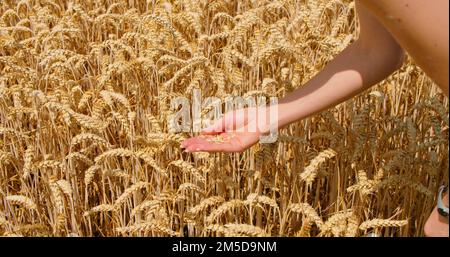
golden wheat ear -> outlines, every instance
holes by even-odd
[[[203,125],[219,118],[215,131],[204,131],[199,136],[214,147],[226,142],[225,125],[220,123],[229,106],[232,110],[247,107],[227,101],[237,96],[252,99],[276,97],[281,98],[306,84],[338,54],[357,38],[359,25],[354,0],[295,0],[247,1],[236,0],[84,1],[60,0],[0,0],[0,236],[240,236],[310,237],[323,236],[422,236],[427,213],[434,208],[439,185],[448,180],[449,104],[433,82],[408,58],[399,70],[369,90],[340,105],[279,130],[278,141],[272,144],[256,144],[242,153],[203,153],[183,151],[194,128],[184,133],[172,133],[170,118],[180,110],[172,105],[172,99],[183,98],[190,103],[189,111],[194,122],[193,91],[202,93],[201,109],[196,112]]]

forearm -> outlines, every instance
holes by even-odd
[[[399,67],[401,56],[397,50],[392,50],[380,49],[381,51],[368,50],[357,41],[344,50],[319,73],[302,87],[292,92],[278,102],[278,127],[282,127],[291,123],[327,109],[336,105],[358,94],[387,77]]]

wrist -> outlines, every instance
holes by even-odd
[[[273,104],[259,108],[258,109],[258,128],[260,133],[264,135],[267,134],[271,133],[275,133],[280,127],[280,118],[279,105],[277,104]]]
[[[258,132],[262,134],[266,134],[273,133],[285,126],[299,119],[295,117],[295,108],[291,106],[287,103],[273,103],[267,106],[263,106],[253,109],[256,113],[256,120],[257,124]]]
[[[297,120],[294,116],[293,118],[293,114],[295,111],[295,107],[291,106],[290,107],[288,103],[277,103],[279,104],[268,106],[269,109],[272,117],[272,121],[270,125],[273,127],[276,127],[276,129],[280,129],[284,127]]]

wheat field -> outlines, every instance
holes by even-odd
[[[336,107],[293,124],[280,131],[279,140],[272,144],[258,144],[243,153],[185,153],[180,147],[180,141],[193,135],[189,133],[169,133],[167,118],[175,112],[169,101],[176,96],[191,97],[193,89],[201,89],[204,96],[257,95],[281,97],[304,84],[358,36],[358,22],[352,0],[198,0],[0,0],[0,236],[279,236],[302,237],[329,236],[364,236],[371,232],[381,236],[423,236],[423,225],[435,204],[438,187],[448,179],[448,143],[449,131],[448,100],[417,66],[408,58],[398,71],[368,91]]]

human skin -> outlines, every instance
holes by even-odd
[[[425,72],[441,89],[448,97],[449,93],[449,76],[448,72],[449,66],[449,0],[413,0],[360,0],[360,2],[376,16],[380,22],[393,36],[396,40],[409,54],[414,60]]]
[[[388,76],[401,66],[404,54],[402,49],[391,35],[361,3],[355,2],[360,21],[360,34],[358,39],[339,54],[320,72],[302,87],[294,91],[279,101],[278,107],[278,127],[280,128],[336,105],[360,93]],[[213,126],[206,129],[204,134],[234,134],[233,138],[228,142],[220,144],[208,142],[204,137],[195,137],[187,140],[181,144],[189,152],[198,151],[221,152],[240,152],[257,143],[261,134],[266,133],[269,126],[263,127],[257,132],[252,132],[247,127],[249,122],[259,118],[255,115],[248,115],[238,112],[227,113],[225,117],[215,122]],[[243,132],[237,132],[240,127]]]
[[[437,84],[445,95],[449,95],[448,73],[449,67],[449,10],[449,0],[357,0],[355,4],[360,23],[360,34],[358,39],[339,54],[320,72],[302,87],[294,91],[279,101],[277,107],[277,127],[281,128],[289,124],[325,110],[347,100],[369,88],[387,77],[400,67],[403,61],[404,51],[408,53],[428,76]],[[241,152],[258,142],[261,135],[267,133],[272,124],[261,125],[256,132],[249,132],[248,123],[261,120],[257,112],[249,112],[249,108],[229,113],[204,130],[202,137],[195,137],[185,140],[181,146],[189,152],[203,151],[210,152]],[[435,208],[425,226],[425,235],[430,236],[449,236],[448,218],[440,217]],[[232,135],[231,139],[223,143],[213,143],[205,139],[205,135]],[[447,194],[444,200],[448,202]]]
[[[356,7],[360,22],[360,35],[358,39],[337,56],[320,72],[302,87],[296,90],[280,100],[278,106],[278,124],[279,128],[334,106],[358,94],[384,79],[397,69],[402,64],[404,48],[413,57],[418,64],[442,90],[448,96],[449,91],[448,80],[448,55],[449,51],[448,32],[448,0],[433,0],[432,4],[426,0],[357,0]],[[245,128],[248,122],[259,118],[241,114],[227,113],[224,118],[217,121],[210,127],[206,129],[204,134],[211,134],[232,133],[237,135],[232,142],[221,144],[213,144],[199,138],[190,138],[181,145],[188,151],[206,151],[241,152],[257,142],[261,133],[265,133],[270,124],[258,132],[236,132],[236,128]]]

